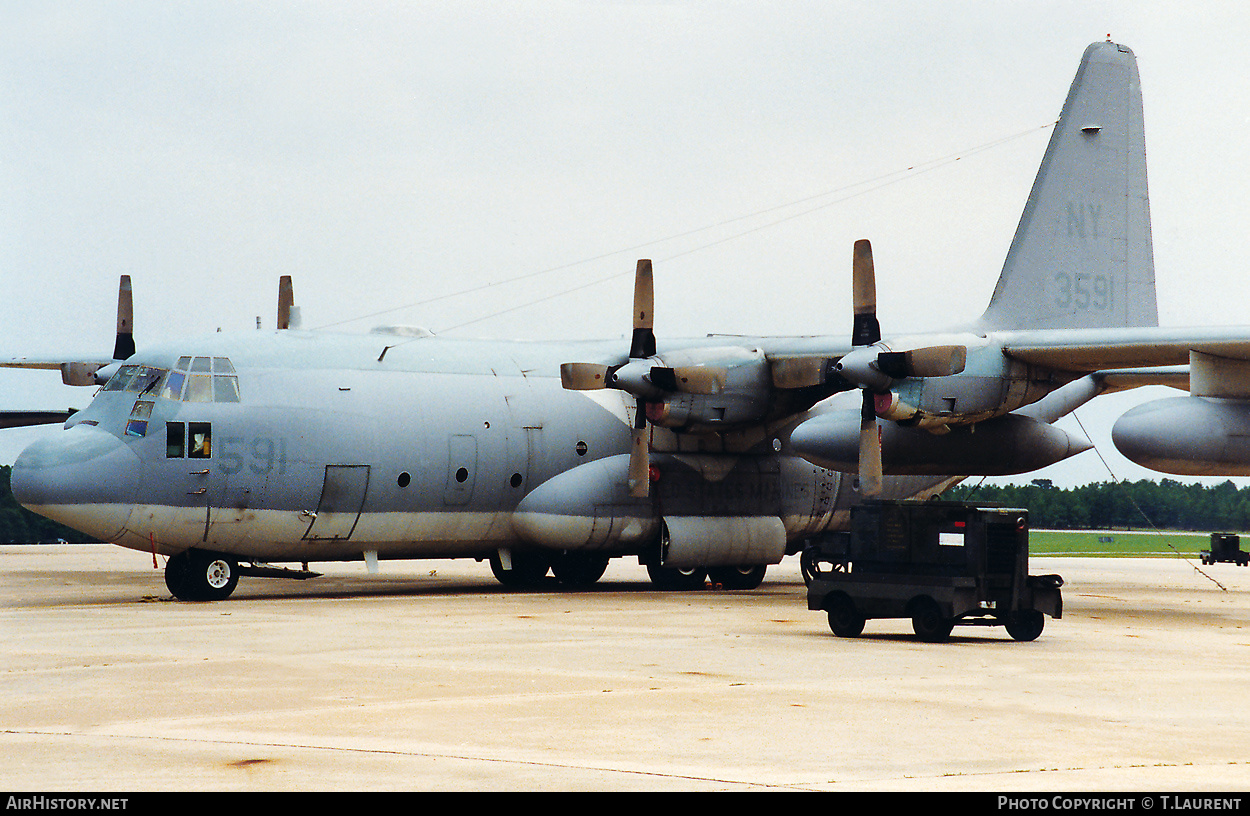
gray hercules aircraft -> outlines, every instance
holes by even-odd
[[[661,588],[702,587],[706,577],[729,588],[754,588],[770,566],[825,533],[847,528],[850,507],[864,497],[929,497],[967,475],[1027,473],[1090,447],[1050,423],[1103,391],[1157,382],[1184,386],[1192,369],[1193,397],[1139,407],[1116,425],[1117,444],[1137,462],[1189,472],[1250,472],[1250,332],[1158,329],[1139,78],[1131,50],[1108,41],[1088,47],[1051,139],[990,304],[976,324],[943,334],[882,340],[877,323],[871,252],[866,241],[854,247],[854,321],[850,337],[729,337],[657,340],[652,330],[652,264],[638,262],[632,342],[506,342],[452,339],[394,330],[353,336],[291,328],[289,278],[280,285],[278,330],[191,338],[133,351],[127,279],[119,303],[119,342],[112,359],[7,364],[61,369],[66,383],[103,385],[88,407],[66,420],[64,430],[25,449],[12,468],[12,492],[29,509],[120,546],[167,556],[166,583],[178,599],[227,598],[241,575],[308,577],[311,562],[396,559],[485,558],[504,585],[531,586],[551,572],[565,586],[592,584],[613,557],[638,557]]]

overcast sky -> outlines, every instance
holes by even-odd
[[[277,2],[0,2],[0,357],[111,351],[118,275],[134,276],[138,344],[209,331],[273,327],[278,276],[292,274],[305,327],[365,331],[379,323],[420,325],[449,335],[505,338],[614,337],[629,330],[632,271],[638,256],[656,260],[657,334],[849,334],[851,246],[858,237],[873,240],[884,334],[962,323],[979,315],[988,300],[1049,135],[1086,44],[1109,37],[1135,50],[1142,76],[1161,322],[1171,325],[1248,324],[1250,242],[1250,13],[1236,3],[1074,2]],[[0,399],[10,408],[82,407],[91,395],[44,372],[0,371]],[[1119,478],[1157,477],[1116,457],[1108,436],[1114,417],[1142,399],[1177,394],[1163,389],[1104,398],[1077,413]],[[1110,479],[1095,453],[1040,473],[1066,484]],[[0,431],[0,462],[10,462],[36,431]]]

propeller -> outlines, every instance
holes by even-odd
[[[871,346],[881,340],[880,326],[876,314],[875,273],[870,242],[864,238],[854,244],[852,285],[854,311],[852,335],[852,345],[859,347]],[[864,496],[872,497],[880,494],[882,479],[881,440],[875,409],[875,393],[868,388],[863,388],[859,453],[859,472],[861,491]],[[841,361],[837,369],[841,372]]]
[[[866,498],[880,495],[882,479],[881,437],[878,422],[877,400],[881,399],[888,406],[890,390],[899,381],[913,377],[935,377],[950,376],[962,372],[966,364],[967,348],[961,345],[942,345],[895,352],[880,348],[881,334],[876,314],[875,272],[870,241],[861,239],[854,244],[853,269],[853,289],[854,321],[852,331],[852,351],[842,357],[833,368],[838,374],[863,391],[859,453],[859,469],[861,492]]]
[[[639,259],[636,267],[633,312],[633,329],[629,357],[633,359],[645,359],[656,355],[656,344],[653,321],[654,296],[652,262],[648,259]],[[650,429],[646,413],[648,404],[641,396],[636,396],[634,426],[631,435],[631,449],[627,480],[630,495],[637,498],[647,497],[649,491],[650,465],[649,461]]]
[[[121,275],[119,280],[117,308],[116,337],[111,363],[76,361],[63,362],[59,364],[63,383],[67,385],[80,386],[104,385],[107,381],[118,369],[122,362],[130,358],[136,351],[133,332],[133,295],[130,275]]]
[[[647,417],[647,407],[653,402],[662,402],[664,390],[650,379],[653,372],[671,372],[676,379],[676,370],[649,365],[643,361],[656,355],[656,345],[653,322],[654,295],[652,261],[641,258],[637,263],[634,288],[633,327],[629,354],[630,362],[617,366],[592,363],[566,363],[561,366],[562,387],[572,390],[594,390],[611,387],[627,391],[635,396],[635,409],[628,474],[629,495],[639,498],[649,495],[650,468],[649,455],[651,430]]]

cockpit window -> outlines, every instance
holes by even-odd
[[[141,365],[123,365],[106,384],[102,390],[149,394],[165,399],[193,402],[240,402],[240,392],[235,368],[227,357],[181,357],[173,371]]]
[[[167,377],[165,385],[160,394],[160,398],[176,400],[180,399],[186,375],[180,371],[171,371]]]
[[[187,378],[186,385],[183,392],[182,399],[187,402],[213,402],[211,374],[190,374]]]
[[[127,365],[121,367],[109,380],[104,387],[104,391],[120,391],[136,393],[158,392],[161,384],[168,371],[164,369],[138,365]]]

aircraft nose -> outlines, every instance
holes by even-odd
[[[29,445],[18,457],[11,471],[11,489],[16,500],[29,510],[106,541],[114,540],[120,535],[133,507],[141,466],[140,459],[118,438],[94,426],[81,424]]]

